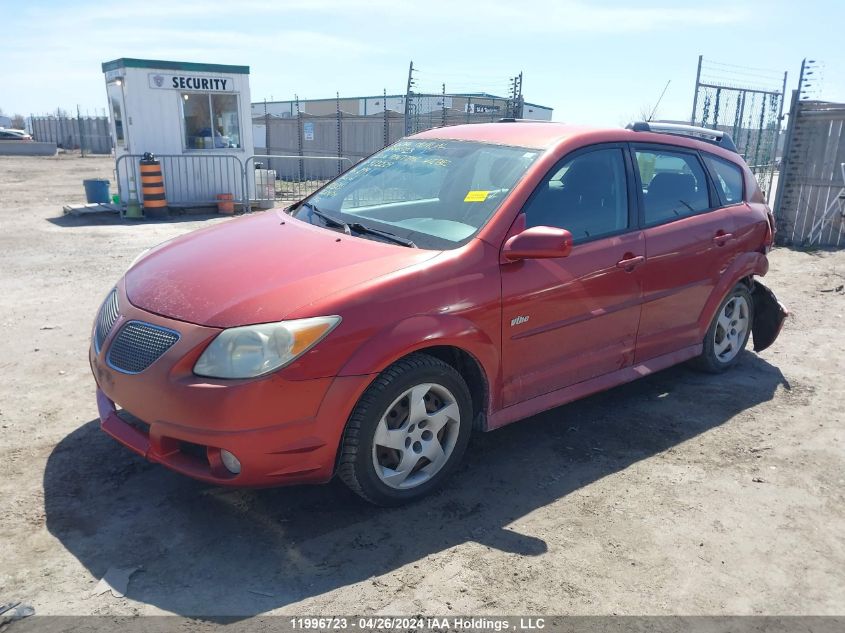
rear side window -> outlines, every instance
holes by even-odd
[[[656,224],[696,214],[710,208],[707,180],[702,165],[695,155],[685,153],[660,150],[637,150],[635,154],[643,189],[645,224]]]
[[[743,172],[738,166],[728,161],[709,155],[705,155],[704,157],[714,179],[719,196],[723,205],[735,204],[743,201]]]

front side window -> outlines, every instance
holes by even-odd
[[[452,248],[465,243],[485,225],[539,154],[537,150],[475,142],[448,140],[409,140],[397,142],[345,172],[298,207],[294,216],[316,224],[326,224],[313,209],[349,224],[357,223],[411,240],[419,247],[441,249]]]
[[[695,155],[678,152],[659,150],[637,150],[635,154],[643,190],[645,221],[647,225],[661,223],[699,213],[710,208],[707,182],[703,167]]]
[[[571,233],[575,243],[618,232],[628,227],[628,199],[623,149],[609,148],[587,152],[567,160],[553,170],[540,184],[524,209],[527,227],[548,226],[566,229]]]
[[[234,94],[206,93],[191,93],[181,94],[186,149],[202,149],[241,148],[238,106],[238,96]]]
[[[713,177],[721,200],[724,205],[736,204],[743,200],[743,174],[741,169],[736,165],[726,160],[705,154],[704,157]]]

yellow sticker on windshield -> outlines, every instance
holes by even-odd
[[[476,190],[478,191],[469,191],[464,199],[464,202],[482,202],[486,200],[490,192],[488,191]]]

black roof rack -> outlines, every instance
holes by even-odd
[[[637,132],[648,132],[669,134],[698,139],[713,144],[733,152],[739,153],[730,135],[720,130],[681,124],[669,123],[639,121],[628,124],[625,128]]]

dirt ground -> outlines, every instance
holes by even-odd
[[[100,432],[87,352],[94,312],[111,286],[141,249],[222,218],[143,223],[62,216],[62,205],[83,201],[82,178],[112,176],[109,158],[4,158],[0,158],[0,428],[0,562],[0,602],[23,599],[41,614],[150,614],[166,612],[191,615],[322,614],[844,614],[845,602],[845,293],[834,290],[845,282],[845,253],[774,251],[767,281],[793,313],[776,345],[758,356],[748,351],[735,370],[717,377],[678,367],[474,439],[464,464],[446,490],[408,508],[385,510],[366,506],[337,482],[324,486],[266,490],[224,490],[197,483],[140,459]],[[100,578],[110,568],[136,568],[125,598],[90,594]]]

